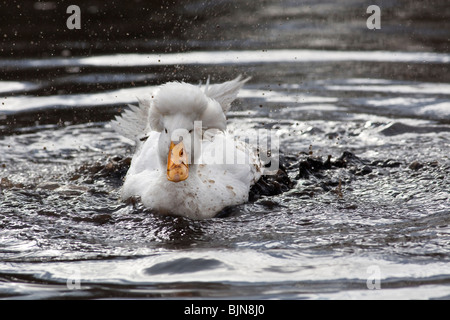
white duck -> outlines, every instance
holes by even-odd
[[[241,88],[248,79],[243,80],[240,76],[235,79],[221,84],[208,85],[204,88],[185,83],[171,82],[160,86],[150,99],[139,100],[139,107],[132,106],[119,117],[112,121],[112,127],[118,132],[136,142],[137,147],[121,191],[122,201],[133,197],[139,197],[143,205],[162,214],[178,215],[196,219],[210,218],[227,206],[236,205],[248,201],[250,188],[260,178],[262,170],[260,161],[256,154],[245,144],[237,141],[226,132],[226,113]]]

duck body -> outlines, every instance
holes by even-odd
[[[251,186],[261,177],[261,165],[258,157],[251,147],[236,139],[226,131],[226,120],[225,113],[236,96],[238,91],[246,81],[239,77],[234,80],[220,84],[207,87],[203,90],[199,87],[184,83],[173,82],[161,86],[151,99],[140,100],[140,107],[132,107],[112,122],[112,126],[120,133],[136,142],[136,150],[134,154],[121,191],[121,200],[139,197],[142,204],[160,214],[184,216],[195,219],[212,218],[225,207],[247,202]]]

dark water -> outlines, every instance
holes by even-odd
[[[449,9],[447,1],[381,1],[381,30],[367,30],[367,3],[347,0],[336,3],[329,1],[178,1],[176,5],[168,1],[130,1],[112,5],[96,1],[81,2],[81,30],[67,30],[66,2],[7,1],[1,3],[0,39],[0,297],[8,299],[95,298],[155,298],[390,299],[448,299],[450,295],[450,156],[450,96]],[[252,75],[252,80],[244,87],[229,116],[229,128],[238,134],[257,127],[276,130],[292,188],[282,194],[262,197],[250,203],[231,208],[226,216],[203,221],[158,216],[138,205],[119,203],[118,194],[133,146],[113,132],[107,123],[119,112],[158,85],[170,80],[203,81],[210,75],[213,81],[229,80],[239,74]]]

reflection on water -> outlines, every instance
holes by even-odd
[[[0,296],[7,298],[163,298],[167,297],[268,298],[449,298],[449,189],[450,94],[449,75],[450,55],[445,51],[447,18],[439,0],[432,9],[413,4],[397,9],[403,2],[383,1],[383,24],[379,34],[366,30],[358,1],[345,1],[346,8],[327,2],[308,1],[301,6],[291,2],[223,2],[181,1],[178,10],[161,8],[161,3],[136,5],[116,4],[106,5],[91,1],[81,8],[85,23],[78,34],[44,24],[38,40],[29,40],[36,36],[36,11],[47,17],[56,17],[63,3],[55,2],[45,11],[40,5],[22,6],[24,17],[13,16],[0,22],[5,35],[0,45],[0,260]],[[156,86],[168,80],[204,81],[210,75],[213,81],[227,80],[241,73],[252,76],[229,113],[229,129],[238,135],[255,128],[270,128],[280,137],[282,158],[294,188],[280,195],[257,197],[250,203],[230,208],[222,217],[204,221],[160,216],[138,204],[119,203],[117,196],[133,150],[127,139],[115,135],[107,122],[142,95],[149,95]],[[381,290],[368,290],[367,281],[373,271],[379,270]],[[135,24],[124,24],[114,16],[135,17]],[[30,25],[16,23],[28,18]]]

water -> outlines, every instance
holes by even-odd
[[[30,0],[19,7],[5,3],[12,16],[2,21],[0,107],[0,296],[7,299],[98,298],[124,298],[389,299],[448,299],[450,295],[450,212],[449,199],[450,83],[448,43],[448,11],[444,0],[422,9],[422,2],[382,1],[382,30],[366,30],[365,4],[349,0],[340,6],[331,2],[253,1],[248,4],[232,1],[214,2],[184,1],[176,8],[166,3],[104,6],[91,1],[82,8],[83,28],[72,33],[65,29],[65,3],[49,2],[48,10]],[[241,73],[252,77],[229,114],[229,128],[238,134],[254,128],[271,128],[279,135],[284,162],[293,187],[289,191],[231,208],[226,216],[204,221],[160,216],[138,205],[118,202],[119,189],[133,146],[113,132],[107,123],[137,97],[168,80],[203,81],[210,75],[213,81],[228,80]],[[56,30],[53,21],[39,27],[39,16],[58,22],[62,11],[62,26]],[[330,154],[331,166],[322,166]]]

